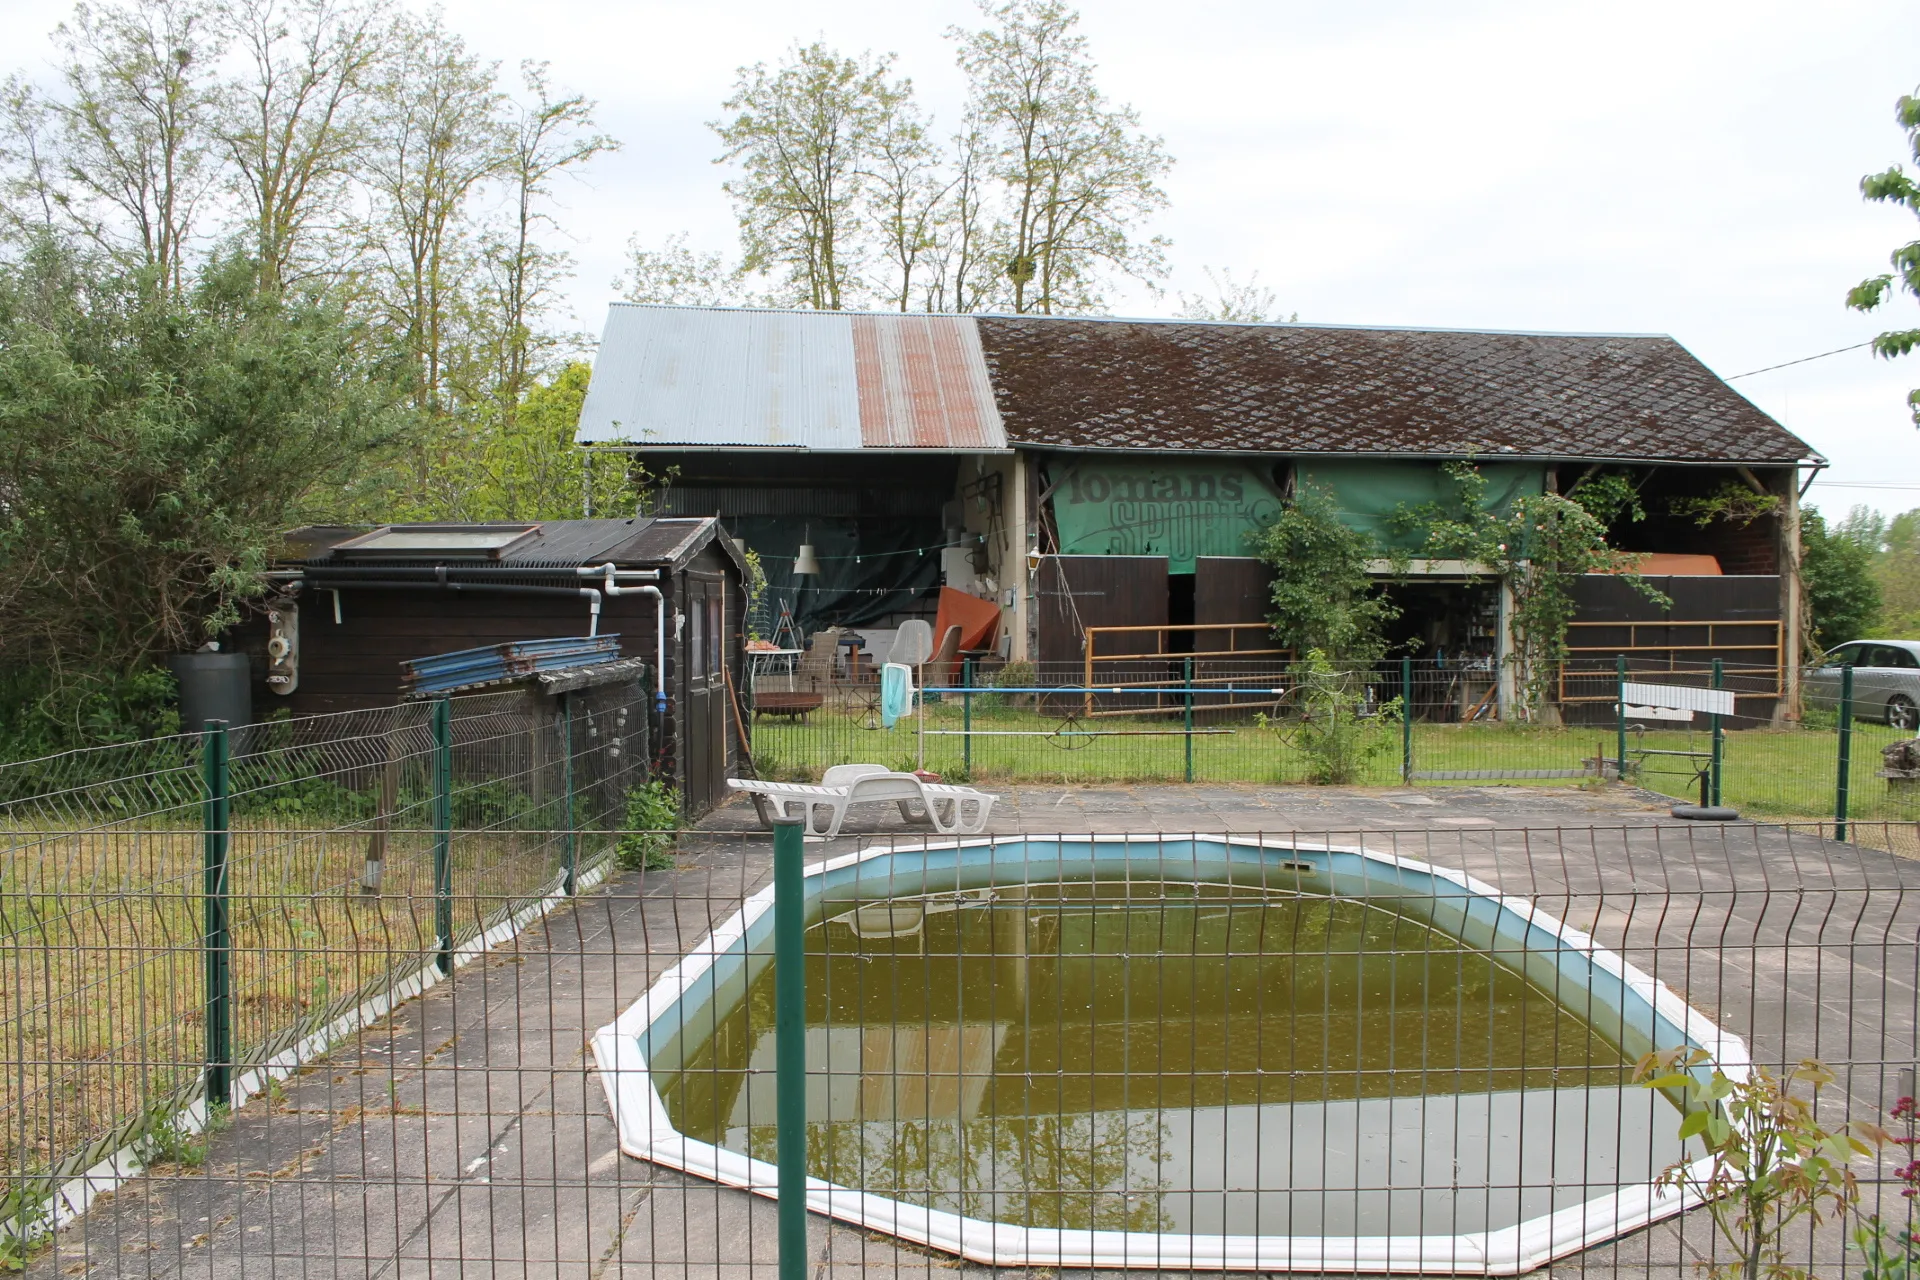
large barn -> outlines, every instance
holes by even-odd
[[[1392,514],[1442,495],[1444,463],[1471,460],[1488,480],[1488,502],[1569,488],[1602,468],[1629,477],[1647,515],[1611,531],[1616,546],[1648,555],[1643,570],[1673,602],[1658,610],[1613,577],[1586,580],[1570,642],[1577,657],[1630,649],[1648,662],[1717,657],[1773,675],[1745,685],[1748,715],[1790,706],[1799,660],[1797,503],[1821,457],[1664,335],[1540,333],[1011,316],[864,314],[615,304],[608,318],[578,436],[588,446],[639,454],[649,473],[668,476],[663,512],[720,517],[767,565],[774,611],[786,608],[802,634],[827,625],[885,628],[932,611],[941,586],[994,602],[1003,614],[1001,657],[1076,666],[1087,662],[1089,628],[1154,627],[1154,633],[1096,634],[1095,646],[1178,653],[1199,625],[1260,622],[1266,611],[1265,576],[1246,540],[1300,483],[1331,490],[1346,522],[1373,533],[1385,549],[1405,538]],[[1408,652],[1480,659],[1490,673],[1506,671],[1509,602],[1502,583],[1457,562],[1383,557],[1377,569],[1403,611],[1393,639]],[[1773,500],[1751,521],[1696,520],[1686,505],[1733,488]],[[818,573],[791,573],[801,544],[815,548]]]

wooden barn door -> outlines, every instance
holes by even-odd
[[[687,653],[687,713],[682,729],[681,749],[685,756],[689,809],[705,809],[724,798],[728,733],[726,724],[724,580],[690,574],[686,575]]]
[[[1252,557],[1197,557],[1196,562],[1193,650],[1200,652],[1271,649],[1277,645],[1264,621],[1271,607],[1273,569]],[[1273,653],[1243,658],[1213,657],[1196,660],[1196,680],[1221,688],[1277,686],[1282,657]],[[1201,704],[1209,708],[1276,706],[1275,698],[1245,693],[1209,697]],[[1207,624],[1259,623],[1258,629],[1207,630]]]
[[[1263,621],[1270,610],[1273,570],[1259,560],[1249,557],[1196,557],[1195,624],[1251,623]],[[1216,633],[1197,642],[1195,647],[1201,649],[1225,649],[1224,634]],[[1266,642],[1257,645],[1249,643],[1243,647],[1265,647]]]
[[[1168,559],[1164,556],[1042,556],[1038,577],[1038,652],[1043,684],[1077,684],[1082,679],[1086,628],[1113,626],[1164,626],[1168,621]],[[1164,636],[1149,632],[1098,637],[1098,655],[1161,652]],[[1126,679],[1139,679],[1146,663],[1101,664],[1095,678],[1124,670]]]

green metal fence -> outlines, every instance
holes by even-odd
[[[1802,716],[1787,708],[1776,669],[1714,662],[1608,662],[1562,674],[1550,683],[1555,699],[1543,714],[1499,719],[1498,673],[1490,665],[1407,659],[1305,672],[1293,664],[1140,658],[1108,682],[1088,685],[1081,666],[1042,667],[989,677],[970,663],[932,674],[909,713],[889,724],[875,683],[823,682],[797,703],[787,677],[762,676],[756,687],[773,687],[753,721],[754,761],[763,777],[809,781],[834,764],[873,763],[983,782],[1043,781],[1070,784],[1182,781],[1209,783],[1399,785],[1595,785],[1621,779],[1664,797],[1721,803],[1762,818],[1894,821],[1920,820],[1920,781],[1888,768],[1884,749],[1913,738],[1915,731],[1886,723],[1886,706],[1854,699],[1845,717],[1831,698],[1811,700]],[[1735,710],[1723,715],[1630,705],[1619,696],[1627,683],[1731,693]]]
[[[0,1028],[20,1069],[0,1116],[0,1171],[16,1204],[0,1206],[0,1220],[116,1153],[140,1149],[265,1086],[268,1066],[302,1057],[353,1011],[395,1000],[448,972],[489,935],[603,870],[631,787],[647,779],[646,697],[637,684],[542,699],[506,692],[241,727],[210,723],[202,732],[0,765]]]

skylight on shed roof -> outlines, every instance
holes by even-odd
[[[540,532],[540,525],[460,524],[418,524],[386,526],[334,546],[334,555],[353,557],[426,557],[442,555],[498,559],[508,550]]]

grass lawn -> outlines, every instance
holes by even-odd
[[[1088,784],[1186,780],[1190,748],[1179,714],[1068,719],[1030,709],[974,706],[969,737],[963,707],[951,701],[927,706],[925,715],[884,730],[870,717],[824,708],[799,721],[761,718],[753,728],[756,761],[765,776],[809,780],[833,764],[869,762],[902,768],[924,766],[953,778]],[[1594,780],[1596,755],[1612,760],[1618,748],[1612,727],[1553,728],[1499,724],[1416,724],[1412,734],[1415,784],[1579,785]],[[1747,729],[1726,733],[1722,800],[1756,816],[1818,820],[1834,816],[1838,735],[1830,729]],[[1307,783],[1314,781],[1315,763],[1290,724],[1202,716],[1191,743],[1191,776],[1196,782]],[[1694,798],[1711,737],[1704,727],[1630,731],[1628,757],[1640,786],[1677,797]],[[1855,728],[1850,775],[1850,817],[1871,821],[1910,821],[1920,818],[1920,795],[1894,791],[1878,774],[1881,746],[1907,734],[1864,722]],[[1402,736],[1397,723],[1366,731],[1352,785],[1390,786],[1402,783]],[[1688,752],[1692,755],[1649,755],[1642,752]]]
[[[0,1176],[26,1174],[69,1162],[85,1166],[174,1110],[199,1081],[205,1055],[203,835],[176,821],[161,830],[132,823],[79,832],[39,829],[15,821],[0,830],[0,1045],[10,1085],[0,1103]],[[390,834],[380,894],[359,890],[371,825],[290,831],[285,818],[234,825],[229,852],[233,1045],[237,1062],[260,1061],[380,990],[395,968],[433,953],[436,933],[431,833],[396,830]],[[455,936],[463,939],[554,880],[561,858],[558,839],[544,832],[456,832],[451,851]],[[607,836],[584,832],[576,854],[583,862],[611,847]]]

